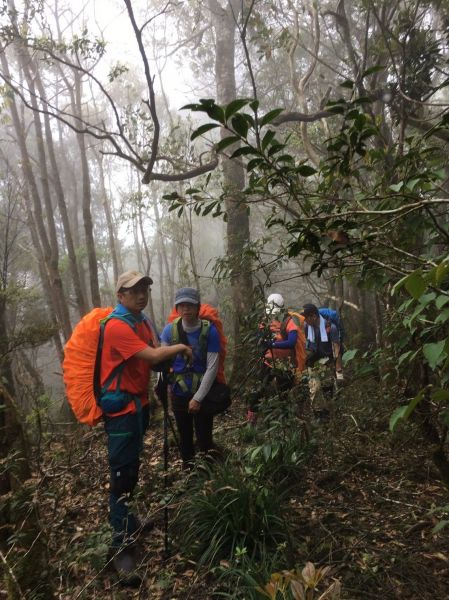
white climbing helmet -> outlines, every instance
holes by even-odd
[[[284,299],[282,295],[277,293],[273,293],[267,298],[266,309],[266,313],[269,315],[275,315],[279,313],[284,307]]]

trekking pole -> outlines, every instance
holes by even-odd
[[[163,422],[163,446],[164,468],[164,520],[164,551],[167,558],[169,551],[168,528],[168,505],[167,501],[168,483],[168,457],[169,453],[168,432],[169,417],[168,410],[168,379],[166,370],[164,368],[160,373],[157,385],[157,394],[162,404],[164,413]]]

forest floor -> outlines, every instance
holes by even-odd
[[[308,560],[317,565],[331,565],[333,577],[341,580],[342,600],[378,599],[449,600],[449,552],[446,529],[436,533],[432,531],[441,517],[432,509],[448,504],[448,494],[429,458],[428,449],[413,425],[407,425],[393,436],[388,429],[388,420],[393,408],[373,401],[378,392],[375,388],[363,390],[363,384],[345,388],[330,423],[309,428],[313,449],[299,477],[294,495],[290,497],[288,518],[295,543],[297,564],[303,566]],[[208,600],[214,598],[219,585],[214,575],[183,557],[175,539],[168,557],[164,557],[164,479],[160,415],[156,415],[155,423],[146,439],[141,474],[141,486],[136,501],[141,518],[156,518],[155,530],[139,538],[141,569],[145,576],[140,589],[123,588],[106,562],[108,543],[107,511],[108,475],[104,436],[101,426],[84,434],[67,434],[65,441],[49,443],[42,468],[46,474],[40,481],[41,513],[49,539],[50,563],[56,574],[57,597],[61,600],[100,599]],[[235,405],[230,414],[216,418],[216,437],[222,446],[239,450],[243,437],[237,433],[244,428],[244,408]],[[176,457],[176,448],[171,447],[168,488],[183,486],[188,491],[188,482]]]

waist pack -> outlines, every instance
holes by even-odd
[[[102,393],[98,400],[98,403],[105,414],[112,414],[117,413],[121,411],[134,399],[133,395],[125,391],[123,391],[119,390],[112,390]]]
[[[215,381],[201,403],[200,413],[202,414],[214,416],[223,412],[231,406],[231,392],[230,388],[227,384],[217,381]],[[189,401],[193,398],[193,393],[189,397],[173,395],[172,398],[172,407],[175,412],[187,412]]]
[[[230,407],[232,401],[231,398],[231,392],[230,388],[227,384],[216,381],[211,387],[211,388],[202,401],[200,412],[207,415],[216,415],[222,413]]]

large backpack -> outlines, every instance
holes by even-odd
[[[123,316],[112,317],[113,307],[105,308],[95,308],[82,318],[80,322],[76,325],[64,349],[64,359],[62,364],[66,395],[73,412],[79,422],[93,426],[102,420],[103,412],[97,401],[101,392],[100,383],[100,367],[102,344],[102,334],[107,321],[111,318],[118,318],[133,327],[132,323]],[[123,371],[124,362],[116,367],[105,385],[107,387],[111,384],[113,379]]]
[[[220,342],[219,365],[216,380],[220,383],[226,383],[224,368],[224,364],[227,352],[227,339],[224,333],[223,325],[219,317],[217,309],[208,304],[201,304],[200,307],[199,317],[202,321],[206,320],[214,324],[217,330],[219,336]],[[175,306],[174,307],[168,318],[168,322],[171,323],[180,318]],[[206,333],[206,328],[203,324],[202,329]]]
[[[282,322],[280,332],[282,337],[286,339],[287,335],[286,329],[290,320],[293,320],[298,327],[298,331],[297,342],[295,348],[295,379],[299,380],[303,371],[304,371],[306,359],[306,347],[304,329],[304,317],[297,312],[289,310],[287,315]]]
[[[74,329],[64,349],[64,358],[62,366],[67,399],[78,421],[92,426],[97,424],[102,418],[103,412],[97,403],[94,388],[94,380],[95,366],[100,335],[101,321],[109,316],[112,312],[112,307],[94,309],[84,316]]]

